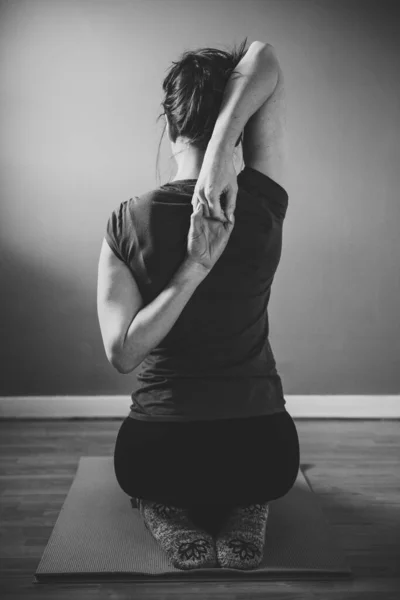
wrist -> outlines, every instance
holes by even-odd
[[[200,282],[208,275],[211,269],[205,267],[199,263],[193,261],[189,258],[186,258],[181,267],[181,273],[191,279],[196,279]]]

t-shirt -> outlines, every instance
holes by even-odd
[[[190,421],[241,418],[272,414],[286,410],[281,380],[269,341],[268,305],[273,279],[280,260],[282,247],[282,227],[288,204],[288,193],[277,182],[258,171],[246,166],[239,174],[234,227],[224,251],[209,273],[195,290],[170,331],[142,362],[137,378],[138,386],[131,394],[130,417],[148,421]],[[158,188],[123,202],[113,211],[108,221],[105,237],[115,255],[129,267],[146,305],[160,294],[185,259],[187,250],[187,239],[193,208],[191,202],[197,179],[185,179],[163,184]]]

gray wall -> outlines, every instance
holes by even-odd
[[[135,375],[121,376],[106,361],[95,308],[98,255],[108,215],[120,202],[155,187],[155,159],[162,123],[154,124],[160,109],[162,79],[170,63],[186,48],[227,45],[244,39],[268,41],[276,46],[287,80],[290,209],[285,223],[283,255],[272,294],[270,309],[271,341],[287,394],[394,394],[399,392],[400,243],[399,80],[396,69],[400,52],[395,2],[346,0],[210,1],[54,1],[22,0],[0,3],[1,207],[1,372],[0,395],[129,394],[136,384]],[[161,178],[165,180],[174,172],[167,142],[162,143]]]

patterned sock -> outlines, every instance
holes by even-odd
[[[265,540],[266,529],[269,510],[269,503],[255,504],[235,507],[231,512],[223,526],[216,540],[216,545],[218,562],[221,567],[240,569],[244,570],[257,568],[262,562]]]
[[[138,507],[146,526],[161,547],[166,553],[173,566],[180,569],[187,569],[213,567],[218,567],[214,540],[210,533],[196,526],[189,517],[189,510],[142,499],[137,499]]]

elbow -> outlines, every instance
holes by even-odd
[[[255,54],[259,57],[259,59],[264,61],[268,69],[275,69],[275,70],[279,69],[279,63],[276,51],[274,46],[268,43],[261,42],[253,42],[254,46],[254,50]]]
[[[281,67],[274,48],[271,44],[258,42],[261,46],[256,48],[256,52],[260,65],[266,74],[269,89],[271,88],[271,95],[275,90],[282,75]]]
[[[130,370],[126,370],[128,369],[118,361],[116,359],[112,359],[110,362],[113,367],[121,374],[127,374],[131,371]]]
[[[121,374],[128,374],[132,372],[136,367],[135,363],[132,365],[127,363],[126,358],[124,358],[120,352],[115,351],[111,351],[108,356],[108,359],[111,365]]]
[[[119,361],[118,361],[114,360],[110,361],[112,365],[118,372],[118,373],[123,374],[125,375],[130,373],[134,370],[135,366],[131,367],[127,367],[129,366],[123,364]]]
[[[270,52],[275,52],[274,46],[269,43],[265,42],[258,41],[254,41],[250,46],[253,50],[261,52],[267,52],[272,53]]]

